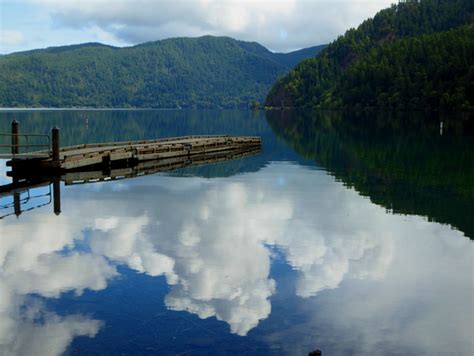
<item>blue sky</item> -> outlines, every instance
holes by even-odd
[[[393,0],[220,0],[21,0],[0,0],[0,53],[4,54],[24,50],[87,42],[98,42],[119,46],[128,46],[143,42],[181,36],[194,37],[208,34],[229,36],[239,39],[259,42],[271,50],[284,52],[329,42],[349,28],[356,26],[365,19],[371,17],[379,10],[389,6]]]
[[[90,28],[79,29],[61,25],[54,20],[54,10],[38,2],[16,1],[10,1],[0,0],[0,53],[4,54],[18,51],[87,42],[101,42],[121,46],[127,44],[119,40],[114,40],[105,36],[100,36],[98,32]]]

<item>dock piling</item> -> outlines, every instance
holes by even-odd
[[[14,208],[14,212],[17,217],[18,218],[21,214],[22,213],[21,208],[21,200],[20,193],[16,192],[13,194]]]
[[[54,211],[55,215],[59,216],[61,212],[61,200],[60,193],[61,195],[60,181],[60,177],[55,177],[52,183],[53,183],[53,201]]]
[[[14,118],[11,124],[12,134],[12,142],[11,153],[14,155],[19,153],[19,135],[18,137],[19,131],[19,124]]]
[[[60,150],[60,132],[59,128],[55,126],[52,130],[52,160],[55,162],[59,162],[60,158],[59,152]]]

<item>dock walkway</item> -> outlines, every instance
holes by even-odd
[[[13,201],[0,206],[0,219],[13,215],[19,216],[23,211],[29,211],[53,202],[55,215],[61,213],[60,185],[61,180],[65,185],[94,183],[126,179],[184,168],[234,160],[259,154],[261,150],[261,137],[248,136],[207,135],[166,138],[151,140],[97,143],[60,147],[60,132],[58,128],[52,128],[51,136],[42,134],[19,134],[19,123],[13,120],[11,133],[5,134],[0,133],[0,137],[11,141],[6,144],[0,142],[0,151],[8,148],[11,153],[0,152],[0,159],[10,159],[5,163],[13,169],[6,174],[13,179],[11,183],[0,186],[0,198],[13,196]],[[37,195],[30,194],[30,190],[49,186],[49,193]],[[48,202],[34,205],[32,200],[49,197]],[[21,150],[40,146],[42,150],[25,153]],[[38,143],[38,139],[45,141]]]
[[[210,135],[200,136],[188,136],[153,140],[141,141],[112,142],[92,144],[83,144],[55,149],[54,134],[52,151],[47,150],[31,152],[27,155],[18,155],[7,162],[7,166],[11,166],[14,170],[35,169],[58,169],[66,171],[92,166],[100,165],[108,167],[121,162],[129,163],[172,158],[178,157],[200,155],[219,152],[247,149],[262,146],[260,137],[245,136]]]

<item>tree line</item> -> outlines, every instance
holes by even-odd
[[[21,52],[0,57],[0,107],[126,107],[149,108],[216,108],[249,107],[253,101],[262,101],[273,82],[300,61],[317,53],[321,49],[317,47],[286,54],[274,53],[257,43],[239,41],[226,37],[205,36],[198,38],[177,38],[147,43],[131,47],[121,48],[92,43]]]
[[[365,21],[356,29],[351,29],[332,43],[316,57],[303,61],[273,86],[266,99],[266,105],[275,107],[356,108],[361,109],[370,108],[452,110],[470,110],[474,108],[473,86],[474,76],[474,40],[472,23],[474,4],[473,0],[422,0],[401,2],[377,13],[373,18]]]

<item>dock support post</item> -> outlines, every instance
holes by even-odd
[[[52,160],[55,162],[59,162],[60,158],[59,154],[60,148],[60,132],[59,128],[55,126],[52,130]]]
[[[21,214],[22,213],[21,208],[21,201],[20,194],[19,192],[15,192],[13,195],[14,199],[14,212],[17,217],[18,218]]]
[[[59,216],[61,212],[61,201],[60,192],[61,194],[60,187],[60,178],[56,176],[53,180],[53,199],[54,211],[55,215]]]
[[[18,137],[19,131],[19,124],[14,118],[11,124],[12,132],[12,144],[11,153],[14,155],[19,153],[19,135]]]

